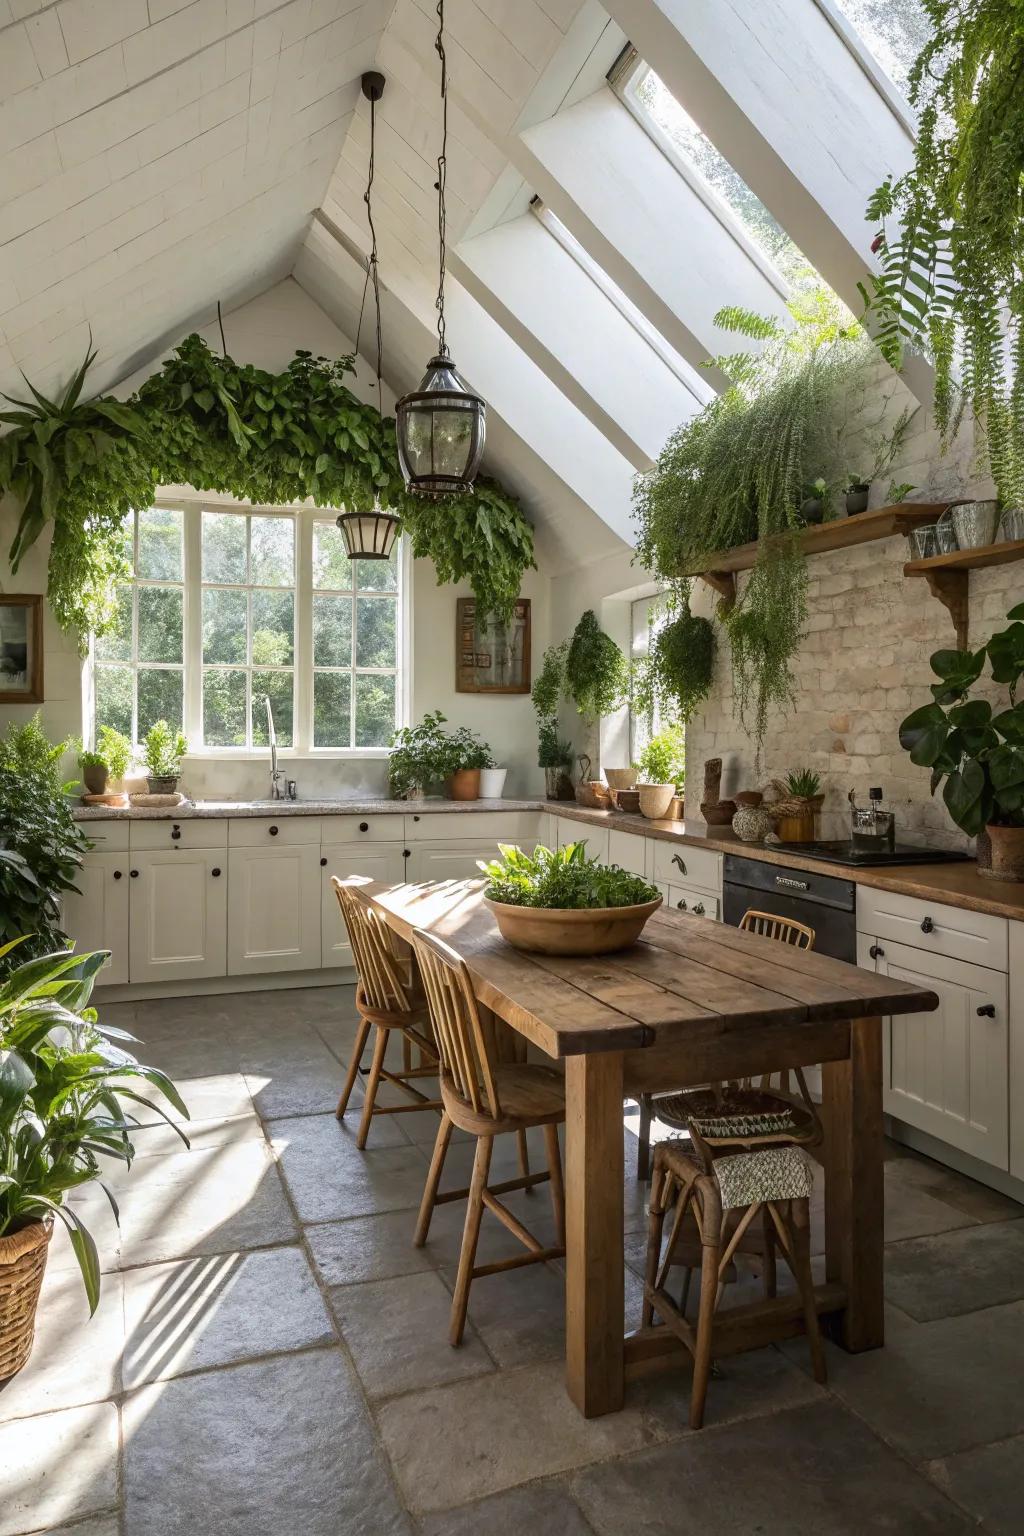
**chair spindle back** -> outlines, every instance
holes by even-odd
[[[747,909],[738,927],[743,931],[751,932],[786,943],[799,949],[812,949],[815,942],[815,930],[803,923],[753,909]]]
[[[391,945],[389,929],[381,917],[355,894],[353,883],[331,877],[355,961],[363,1001],[371,1008],[382,1012],[411,1011],[412,1005],[408,985],[403,979]]]
[[[433,934],[419,931],[413,934],[413,943],[443,1068],[460,1096],[478,1113],[497,1119],[501,1118],[501,1108],[493,1072],[489,1042],[482,1025],[476,1000],[464,961],[450,946]]]

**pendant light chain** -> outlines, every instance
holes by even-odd
[[[444,42],[444,0],[438,0],[437,11],[439,26],[435,47],[441,67],[442,127],[441,147],[437,162],[438,172],[437,186],[438,196],[439,272],[439,286],[435,305],[438,315],[439,356],[448,357],[445,332],[444,293],[446,269],[446,186],[448,118],[447,70]]]
[[[371,238],[371,250],[367,259],[366,272],[357,326],[355,349],[358,357],[363,319],[368,288],[372,280],[374,295],[376,327],[376,375],[379,414],[383,416],[382,391],[382,328],[377,237],[372,208],[372,190],[375,173],[375,122],[376,96],[370,95],[370,148],[367,185],[363,196]]]

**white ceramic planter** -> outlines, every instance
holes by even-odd
[[[480,797],[486,799],[502,798],[507,772],[507,768],[487,768],[480,771]]]
[[[676,791],[674,783],[657,785],[653,784],[642,784],[638,785],[641,812],[647,819],[663,819],[668,816]]]

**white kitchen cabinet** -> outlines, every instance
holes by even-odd
[[[557,847],[561,848],[567,845],[579,842],[584,842],[587,857],[607,862],[609,858],[609,832],[607,828],[597,827],[568,818],[559,818],[557,828]]]
[[[883,1107],[894,1117],[1002,1170],[1009,1168],[1009,1031],[1007,975],[1003,972],[863,933],[858,935],[858,963],[881,974],[935,991],[940,999],[937,1012],[892,1017],[884,1020]]]
[[[1009,923],[1009,1036],[1010,1172],[1016,1179],[1024,1181],[1024,921],[1014,920]]]
[[[478,867],[478,861],[495,859],[498,855],[497,841],[488,840],[437,843],[421,842],[411,844],[410,856],[406,861],[406,880],[415,883],[438,880],[482,878],[482,873]]]
[[[91,852],[85,855],[75,880],[79,893],[67,891],[62,902],[62,925],[80,954],[108,948],[110,957],[96,978],[97,986],[127,983],[129,979],[129,917],[130,857],[126,847],[122,852]]]
[[[345,843],[332,845],[325,843],[320,851],[321,909],[321,965],[325,967],[348,967],[354,964],[338,902],[331,880],[334,875],[343,880],[350,876],[360,876],[387,884],[400,883],[406,878],[402,844],[367,846],[360,844]]]
[[[231,975],[319,968],[321,961],[321,850],[319,842],[230,847],[228,863],[227,971]]]
[[[222,976],[226,973],[227,856],[226,848],[174,848],[149,851],[133,850],[130,856],[129,980],[134,983],[173,982]]]
[[[646,876],[648,839],[638,834],[616,830],[609,830],[607,861],[640,876]]]

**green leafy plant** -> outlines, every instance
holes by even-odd
[[[887,504],[896,505],[904,501],[912,491],[917,488],[914,484],[907,482],[899,482],[891,480],[887,492]]]
[[[653,715],[655,704],[684,721],[688,721],[711,692],[715,651],[714,629],[709,620],[691,614],[689,604],[689,582],[679,582],[673,586],[665,622],[654,625],[647,655],[634,663],[631,684],[633,709],[648,719]]]
[[[446,751],[449,767],[447,776],[462,769],[481,769],[495,767],[494,761],[489,746],[478,737],[477,733],[462,725],[447,738]]]
[[[540,721],[538,737],[538,766],[542,768],[566,768],[572,764],[573,748],[571,741],[558,735],[557,720],[545,720]]]
[[[1017,701],[1017,691],[1024,673],[1024,603],[1009,609],[1008,624],[976,652],[939,650],[929,660],[939,681],[931,686],[933,702],[912,712],[900,725],[900,743],[916,765],[931,768],[931,794],[942,786],[944,803],[955,824],[970,836],[978,836],[987,825],[1024,826],[1024,700]],[[1008,706],[997,711],[987,699],[969,699],[970,691],[981,678],[988,660],[992,681],[1007,689]]]
[[[675,783],[677,793],[682,793],[685,780],[685,733],[681,725],[668,725],[650,739],[638,758],[638,782],[657,784]]]
[[[572,745],[559,737],[557,717],[559,705],[565,691],[565,668],[568,642],[550,646],[545,650],[540,668],[531,688],[531,699],[537,716],[538,734],[538,766],[543,767],[560,767],[572,762]]]
[[[1024,32],[1018,0],[988,0],[972,5],[960,0],[921,0],[930,25],[928,39],[909,72],[909,95],[918,117],[913,166],[900,177],[888,176],[870,199],[866,217],[879,226],[873,244],[881,266],[862,293],[875,314],[874,332],[887,359],[899,368],[905,346],[927,350],[935,366],[935,417],[947,438],[956,428],[964,400],[973,407],[976,436],[987,451],[998,492],[1006,505],[1019,506],[1024,495],[1024,286],[1022,282],[1021,184],[1024,179],[1024,103],[1019,86],[1024,69]]]
[[[108,725],[101,725],[97,737],[98,757],[107,767],[111,780],[121,781],[127,772],[132,758],[132,749],[128,738]]]
[[[812,799],[818,796],[821,790],[821,781],[819,775],[808,767],[800,770],[789,773],[783,783],[788,794],[799,799]]]
[[[83,829],[74,820],[66,792],[74,786],[62,781],[59,762],[72,743],[51,744],[42,732],[37,715],[21,728],[10,725],[0,744],[0,946],[28,934],[20,954],[25,960],[45,953],[67,942],[61,924],[60,897],[64,891],[77,891],[76,881],[81,859],[91,845]],[[6,948],[0,958],[0,978],[9,967]]]
[[[394,798],[404,798],[414,791],[426,791],[429,786],[442,780],[448,773],[448,736],[444,729],[446,718],[441,711],[428,712],[418,724],[396,730],[392,736],[388,768],[390,789]]]
[[[83,769],[91,767],[108,768],[108,764],[102,754],[84,749],[82,749],[78,755],[79,764]]]
[[[619,646],[601,629],[593,610],[587,610],[582,615],[571,638],[565,658],[565,688],[581,715],[593,721],[619,708],[628,692],[628,664]]]
[[[586,856],[585,842],[576,842],[554,851],[539,845],[531,854],[512,845],[499,844],[500,857],[496,860],[479,862],[478,866],[488,878],[483,894],[489,900],[510,905],[567,910],[608,908],[639,904],[657,899],[660,893],[650,882],[615,865],[604,864]]]
[[[144,743],[143,758],[151,778],[178,778],[181,772],[181,762],[187,751],[187,740],[181,731],[172,732],[166,720],[155,721],[147,732]]]
[[[173,1126],[187,1148],[188,1140],[167,1113],[138,1090],[148,1083],[187,1120],[189,1111],[166,1074],[141,1064],[118,1041],[133,1042],[130,1034],[99,1023],[95,1009],[87,1006],[97,973],[107,957],[106,952],[77,955],[60,950],[17,965],[0,986],[0,1236],[12,1234],[34,1222],[58,1219],[66,1226],[81,1271],[91,1313],[95,1311],[100,1296],[101,1268],[96,1244],[78,1212],[65,1203],[68,1194],[102,1178],[102,1157],[130,1165],[135,1154],[131,1134],[139,1124],[133,1106],[143,1106]],[[0,949],[0,961],[9,960],[18,939]],[[100,1182],[117,1218],[118,1209],[112,1193]]]

